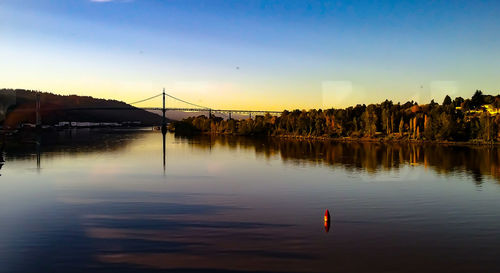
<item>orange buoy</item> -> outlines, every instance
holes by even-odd
[[[327,232],[328,234],[330,227],[330,214],[327,208],[324,215],[324,224],[325,232]]]

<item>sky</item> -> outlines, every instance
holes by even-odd
[[[0,88],[24,88],[62,94],[76,94],[132,102],[161,93],[163,88],[172,95],[194,103],[217,109],[238,109],[271,110],[343,107],[359,104],[378,103],[387,99],[402,103],[411,100],[427,104],[432,98],[441,103],[445,95],[470,97],[477,88],[488,94],[500,94],[500,1],[300,1],[288,0],[282,1],[100,0],[0,0]],[[160,106],[161,97],[137,106]],[[187,106],[169,99],[166,106],[175,107]]]

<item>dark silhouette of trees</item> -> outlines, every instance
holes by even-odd
[[[451,104],[452,103],[451,99],[449,95],[446,95],[446,96],[442,104],[444,105],[442,106],[446,106]]]
[[[482,91],[478,90],[476,90],[475,94],[472,96],[471,101],[471,105],[473,109],[477,109],[484,104],[484,100],[483,96]]]

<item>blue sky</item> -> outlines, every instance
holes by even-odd
[[[158,1],[136,0],[95,1],[85,0],[19,1],[5,0],[0,3],[0,59],[4,65],[0,69],[0,87],[36,89],[64,94],[77,94],[131,101],[159,93],[163,87],[176,96],[216,108],[237,108],[278,110],[296,108],[316,108],[343,107],[360,103],[374,103],[389,99],[402,102],[412,99],[425,104],[433,98],[440,102],[445,95],[469,97],[477,89],[496,94],[500,89],[500,2],[496,1],[186,1]]]

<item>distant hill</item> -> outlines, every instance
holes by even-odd
[[[138,121],[145,125],[161,125],[162,117],[158,115],[132,106],[123,102],[115,100],[98,99],[88,96],[66,95],[59,95],[42,92],[40,100],[41,102],[42,124],[47,125],[52,125],[62,121],[85,122],[119,122]],[[0,123],[9,127],[15,127],[22,123],[35,123],[36,115],[34,111],[36,103],[36,97],[37,91],[17,89],[0,89]],[[74,110],[68,111],[67,108],[85,108],[85,110]],[[94,110],[91,108],[106,108],[106,110]],[[117,111],[112,109],[117,107]]]

